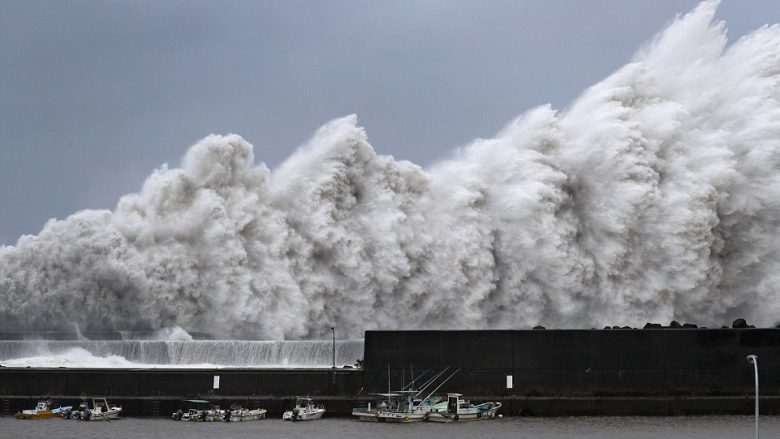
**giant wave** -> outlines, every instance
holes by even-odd
[[[353,115],[334,120],[321,127],[308,142],[274,171],[255,161],[252,146],[238,135],[210,135],[190,148],[179,168],[161,167],[149,177],[139,192],[121,197],[114,211],[88,210],[48,222],[37,236],[22,236],[15,246],[0,247],[0,326],[18,329],[41,329],[77,325],[86,330],[153,330],[175,326],[233,337],[280,339],[324,338],[335,325],[341,337],[360,337],[365,329],[516,328],[539,324],[564,328],[678,319],[718,325],[740,315],[761,325],[774,324],[780,311],[780,127],[780,26],[764,26],[727,46],[724,23],[713,21],[718,2],[709,0],[673,22],[625,66],[591,88],[562,113],[544,105],[520,116],[493,138],[476,140],[428,169],[376,153]]]

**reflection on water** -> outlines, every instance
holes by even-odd
[[[753,438],[754,432],[753,418],[749,416],[712,417],[583,417],[561,418],[506,418],[497,420],[466,423],[440,424],[424,423],[400,425],[390,424],[361,423],[351,419],[324,419],[320,421],[290,423],[275,419],[242,423],[202,423],[176,422],[166,419],[129,418],[111,422],[88,423],[55,419],[46,421],[18,421],[10,417],[0,417],[0,438],[28,439],[47,437],[62,439],[103,439],[107,437],[175,439],[182,438],[255,439],[259,437],[276,438],[356,439],[373,438],[413,439],[494,438],[498,439],[509,438],[557,439],[576,438],[625,439],[718,439]],[[780,417],[761,417],[761,434],[763,438],[780,438]]]

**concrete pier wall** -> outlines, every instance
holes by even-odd
[[[358,394],[362,386],[362,372],[355,369],[337,369],[335,385],[330,369],[274,369],[270,370],[252,369],[54,369],[0,368],[0,395],[98,395],[108,397],[167,397],[196,398],[206,396],[244,397],[309,395],[313,396]],[[213,389],[214,376],[219,376],[219,389]]]
[[[503,331],[367,331],[365,342],[365,387],[371,391],[386,391],[389,365],[392,387],[400,387],[402,381],[408,381],[412,367],[419,373],[426,369],[457,368],[462,369],[441,390],[488,396],[664,396],[687,395],[749,395],[754,389],[753,368],[746,360],[746,354],[759,355],[759,375],[762,395],[780,395],[780,329],[649,329],[645,330],[541,330]],[[507,375],[512,375],[513,388],[507,388]]]

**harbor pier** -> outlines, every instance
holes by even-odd
[[[235,403],[250,408],[261,407],[269,410],[269,416],[277,416],[300,395],[308,395],[326,404],[329,415],[348,416],[352,408],[372,400],[372,393],[387,392],[389,378],[392,391],[429,372],[446,368],[455,373],[436,393],[461,392],[473,401],[501,401],[503,415],[561,416],[753,414],[753,369],[744,359],[751,353],[760,357],[759,378],[761,382],[760,408],[762,414],[780,414],[780,328],[746,329],[659,328],[655,329],[585,330],[399,331],[366,331],[363,368],[336,368],[335,379],[331,368],[295,369],[224,368],[204,369],[177,368],[129,369],[43,368],[0,368],[0,414],[7,415],[34,405],[37,399],[47,397],[69,405],[83,395],[104,397],[123,406],[129,416],[169,416],[187,399],[208,399],[225,407]]]

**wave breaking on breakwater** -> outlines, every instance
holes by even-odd
[[[679,320],[718,325],[741,315],[760,325],[774,324],[780,309],[776,288],[780,275],[780,26],[764,26],[727,47],[724,23],[712,22],[718,3],[710,0],[678,19],[637,54],[634,60],[586,91],[563,113],[544,105],[523,114],[492,139],[480,139],[454,153],[450,159],[426,169],[376,153],[353,115],[331,121],[319,129],[308,143],[274,171],[254,162],[253,146],[237,135],[210,135],[190,148],[179,168],[161,167],[148,178],[139,192],[122,197],[114,211],[88,210],[48,223],[37,236],[22,236],[15,246],[0,247],[0,319],[7,328],[41,329],[68,326],[73,322],[88,331],[119,329],[152,330],[175,326],[233,337],[288,338],[325,337],[335,325],[342,336],[359,337],[366,328],[518,328],[538,324],[564,328]]]
[[[231,340],[173,340],[0,340],[0,365],[7,367],[125,368],[205,368],[228,367],[251,368],[329,368],[334,364],[332,341],[253,341]],[[335,347],[335,361],[337,367],[352,366],[363,357],[363,340],[337,340]]]

